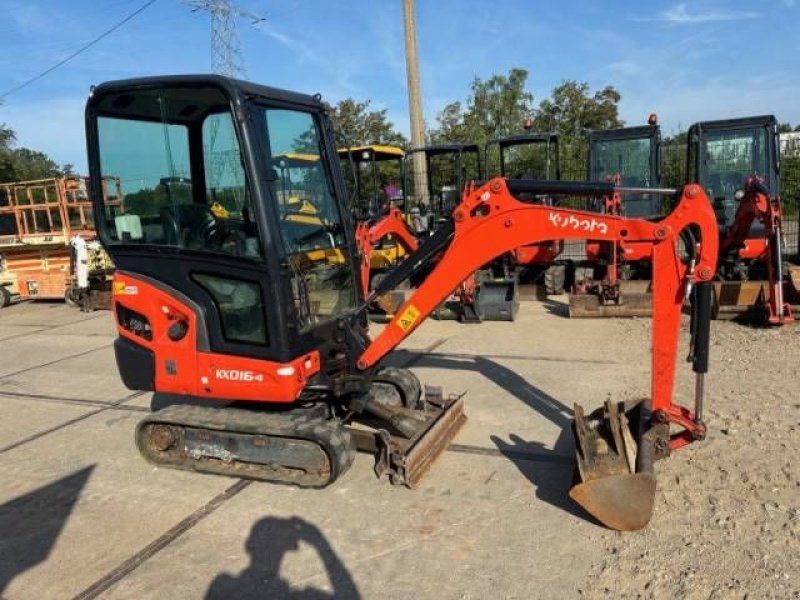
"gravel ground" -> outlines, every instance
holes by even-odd
[[[657,465],[659,485],[656,512],[652,524],[642,532],[625,534],[602,532],[594,542],[598,558],[581,593],[587,598],[800,598],[800,465],[796,462],[800,446],[800,331],[795,325],[777,329],[756,329],[728,322],[713,323],[712,370],[709,376],[708,439]]]

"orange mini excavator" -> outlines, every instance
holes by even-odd
[[[707,368],[710,286],[716,268],[718,237],[713,209],[701,186],[687,185],[677,196],[673,212],[658,222],[537,205],[517,200],[532,194],[608,195],[621,190],[612,184],[493,179],[482,185],[469,184],[451,216],[364,299],[360,289],[359,256],[329,119],[319,98],[210,75],[147,78],[106,83],[92,89],[86,112],[88,157],[93,185],[109,176],[119,177],[125,197],[124,205],[107,205],[98,189],[92,194],[100,237],[118,268],[112,288],[118,335],[114,345],[120,376],[130,389],[155,391],[159,406],[136,426],[136,443],[143,456],[156,465],[312,487],[328,486],[350,467],[357,449],[375,454],[377,473],[413,488],[465,423],[464,401],[423,386],[411,371],[381,365],[384,358],[409,336],[457,285],[480,266],[514,249],[548,240],[626,240],[651,246],[653,273],[652,389],[650,398],[631,406],[611,401],[589,416],[575,406],[577,481],[569,494],[607,527],[626,530],[644,526],[651,517],[655,494],[654,461],[706,434],[702,419],[703,375]],[[693,355],[697,381],[693,411],[672,401],[682,304],[691,291],[694,297]],[[306,220],[282,217],[275,161],[289,153],[308,153],[319,157],[288,193],[313,204],[318,218]],[[367,333],[366,307],[376,298],[427,265],[436,256],[432,271],[374,340]],[[179,176],[185,183],[177,195],[158,182]]]

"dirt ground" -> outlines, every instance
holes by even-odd
[[[696,444],[657,466],[659,490],[656,511],[649,528],[633,534],[600,533],[597,540],[598,556],[583,592],[588,598],[800,598],[800,465],[797,460],[800,444],[800,333],[796,325],[777,329],[759,329],[728,322],[714,322],[712,332],[711,369],[707,382],[710,394],[707,413],[710,434],[705,442]]]
[[[139,458],[132,440],[135,424],[148,409],[151,397],[124,389],[116,373],[112,347],[114,332],[109,313],[83,314],[58,304],[31,304],[0,310],[0,593],[5,600],[52,598],[381,598],[455,599],[510,598],[800,598],[800,468],[796,461],[800,447],[800,328],[760,329],[723,321],[712,323],[711,369],[706,381],[709,437],[656,464],[658,487],[655,516],[644,531],[623,534],[603,529],[566,497],[572,471],[571,406],[578,401],[591,410],[607,398],[638,399],[649,393],[649,319],[569,320],[560,302],[525,302],[517,322],[468,326],[428,320],[391,359],[412,368],[424,382],[466,393],[468,423],[416,491],[375,481],[370,456],[360,455],[349,472],[328,489],[313,491],[156,468]],[[675,394],[680,403],[691,404],[694,376],[682,361]],[[685,356],[688,332],[684,321],[679,356]]]

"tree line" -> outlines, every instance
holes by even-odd
[[[0,123],[0,183],[41,179],[53,177],[58,177],[72,173],[72,164],[59,165],[43,152],[38,151],[23,147],[16,147],[16,133],[4,123]]]

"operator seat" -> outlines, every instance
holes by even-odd
[[[206,205],[194,204],[183,204],[164,207],[160,212],[160,216],[163,227],[166,244],[188,248],[201,248],[213,245],[219,236],[220,230],[218,222]]]

